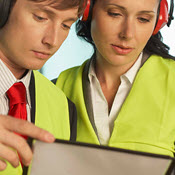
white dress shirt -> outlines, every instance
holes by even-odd
[[[6,93],[8,90],[14,83],[18,82],[22,82],[26,88],[27,98],[27,102],[26,106],[27,110],[27,120],[30,121],[31,121],[30,116],[31,112],[31,103],[30,98],[29,87],[31,75],[31,70],[29,71],[28,72],[22,79],[18,80],[15,77],[5,64],[4,64],[2,60],[0,58],[0,114],[3,115],[7,115],[9,110],[9,101],[6,95]]]
[[[94,62],[92,61],[90,65],[88,76],[90,83],[90,90],[92,102],[93,113],[95,125],[97,129],[98,137],[101,144],[106,145],[107,145],[111,135],[113,128],[114,122],[120,110],[122,105],[126,98],[131,88],[134,81],[136,75],[138,71],[141,66],[142,56],[143,58],[143,53],[141,53],[139,57],[135,63],[126,73],[121,76],[120,77],[121,83],[116,94],[111,108],[110,113],[108,113],[108,103],[103,93],[99,82],[96,75],[94,67]]]

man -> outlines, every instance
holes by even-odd
[[[64,94],[38,72],[33,70],[40,69],[44,64],[59,48],[68,35],[70,27],[77,19],[82,9],[83,0],[1,0],[0,3],[0,170],[0,174],[17,175],[22,174],[22,168],[20,161],[24,165],[29,165],[32,158],[32,152],[25,139],[20,136],[26,137],[26,136],[38,139],[47,142],[53,142],[54,138],[67,139],[65,140],[75,139],[75,131],[71,131],[73,127],[74,129],[77,121],[73,118],[69,118],[69,112],[72,117],[76,113],[72,103],[68,102]],[[17,119],[14,117],[19,117],[19,113],[13,111],[21,109],[26,112],[20,112],[22,117],[23,118],[27,117],[27,121]],[[19,99],[25,99],[26,100],[16,104]],[[18,95],[16,102],[13,96],[17,94]],[[24,97],[20,97],[25,93]],[[22,116],[25,113],[26,117]],[[20,109],[18,105],[21,105]]]

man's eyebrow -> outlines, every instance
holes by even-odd
[[[48,14],[55,15],[56,15],[56,13],[48,8],[49,7],[39,4],[36,5],[38,9]]]
[[[46,6],[44,6],[40,4],[37,5],[37,6],[39,10],[40,10],[52,16],[56,16],[57,15],[54,11],[50,9]],[[77,17],[73,18],[75,17],[71,17],[65,20],[65,22],[69,21],[73,21],[74,23],[78,18],[78,14]]]
[[[78,17],[76,18],[69,18],[65,20],[65,22],[69,22],[70,21],[74,22],[77,21]]]
[[[107,4],[113,6],[114,6],[124,11],[128,11],[127,10],[125,7],[115,4]],[[154,13],[156,12],[149,10],[151,11],[147,10],[146,10],[139,11],[140,14],[145,13]]]

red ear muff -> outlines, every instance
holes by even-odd
[[[86,6],[83,16],[81,20],[83,21],[87,21],[89,16],[90,9],[91,5],[91,0],[87,0]]]
[[[153,35],[157,34],[160,29],[165,26],[168,22],[168,16],[169,18],[168,11],[168,5],[167,0],[161,0],[160,5],[159,14],[156,26],[154,30]]]

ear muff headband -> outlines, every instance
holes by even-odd
[[[167,0],[161,0],[159,10],[159,14],[156,26],[153,32],[153,35],[157,34],[159,30],[165,26],[168,22],[168,16],[169,18],[168,11],[168,5]]]
[[[87,21],[90,13],[91,0],[87,0],[86,4],[87,2],[86,6],[83,16],[81,20],[83,21]]]
[[[10,9],[11,5],[11,0],[0,0],[0,28],[2,28],[4,26],[8,19]]]
[[[153,35],[157,34],[159,30],[167,24],[169,28],[171,22],[174,18],[173,16],[174,4],[174,0],[171,0],[170,9],[170,14],[168,14],[168,5],[167,0],[161,0],[159,10],[159,15],[156,26],[154,30]],[[87,21],[89,17],[92,10],[92,0],[87,0],[87,4],[82,18],[82,21]]]
[[[172,20],[174,20],[173,14],[174,10],[174,0],[171,0],[170,8],[169,15],[169,19],[167,25],[169,27],[171,23]]]

